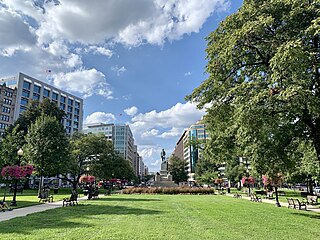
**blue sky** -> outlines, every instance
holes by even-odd
[[[160,167],[160,150],[165,147],[168,156],[173,151],[175,144],[185,128],[200,119],[205,111],[196,109],[195,105],[183,99],[206,78],[204,71],[206,63],[205,54],[206,43],[205,38],[224,18],[237,10],[242,5],[242,0],[229,1],[225,0],[79,0],[35,0],[0,0],[0,77],[14,76],[20,71],[84,98],[84,122],[89,123],[122,123],[130,125],[140,154],[151,171],[157,171]],[[45,70],[51,70],[50,74]]]

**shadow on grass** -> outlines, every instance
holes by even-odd
[[[310,218],[316,219],[320,219],[320,214],[319,214],[312,212],[308,211],[310,212],[304,211],[303,213],[302,210],[301,211],[292,213],[293,215],[297,215]]]
[[[126,198],[120,197],[122,198],[104,197],[106,198],[101,198],[97,200],[104,201],[117,201],[115,202],[120,201],[118,202],[125,201],[140,202],[157,201],[163,201],[159,199],[148,199],[132,198]],[[95,201],[94,199],[93,201]]]
[[[8,221],[0,222],[1,233],[6,234],[16,233],[17,234],[26,234],[33,232],[37,229],[41,230],[46,229],[50,230],[57,229],[84,228],[95,227],[95,221],[91,220],[97,218],[97,216],[106,215],[152,215],[161,214],[161,211],[151,210],[121,206],[88,205],[80,204],[79,205],[50,210],[43,212],[32,214],[22,218],[16,218]],[[106,218],[101,218],[100,218],[102,222]],[[1,212],[0,215],[1,218]]]

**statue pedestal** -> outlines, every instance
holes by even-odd
[[[161,168],[160,173],[159,175],[155,175],[155,180],[153,184],[153,186],[158,187],[177,187],[178,185],[173,182],[175,181],[172,181],[172,176],[169,172],[168,174],[168,165],[167,161],[163,161],[161,164]]]

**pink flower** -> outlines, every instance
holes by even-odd
[[[15,166],[7,166],[3,168],[2,167],[1,173],[2,177],[10,177],[15,178],[17,179],[26,177],[27,175],[31,175],[33,171],[33,167],[30,165],[23,166],[19,166],[13,165]]]

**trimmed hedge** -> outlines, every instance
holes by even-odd
[[[170,195],[179,194],[214,194],[214,189],[212,188],[200,188],[194,187],[196,188],[188,187],[157,187],[145,188],[139,187],[135,187],[133,188],[127,188],[122,190],[123,195],[124,194],[172,194]]]

